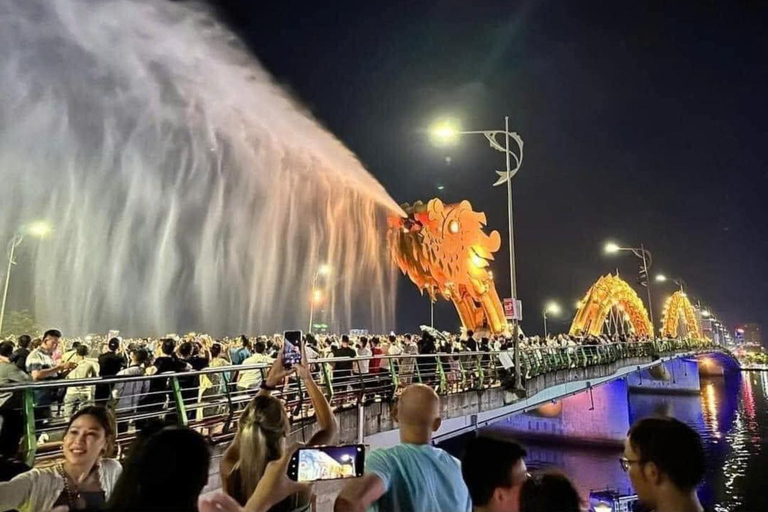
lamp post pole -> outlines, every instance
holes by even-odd
[[[542,313],[544,330],[544,338],[546,339],[548,334],[547,327],[547,314],[545,309]]]
[[[0,333],[2,333],[8,293],[12,267],[15,263],[14,259],[15,249],[23,240],[23,236],[17,232],[14,235],[9,244],[9,252],[7,269],[4,287],[2,303],[0,307]]]

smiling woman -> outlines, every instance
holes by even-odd
[[[83,408],[73,415],[67,427],[63,441],[64,462],[47,468],[33,469],[16,477],[9,482],[0,483],[0,511],[17,509],[21,512],[52,510],[88,511],[101,509],[108,499],[121,472],[121,466],[116,460],[106,458],[114,448],[115,434],[115,422],[111,413],[104,408],[92,406]]]

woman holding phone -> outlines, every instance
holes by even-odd
[[[338,434],[338,426],[329,403],[311,375],[306,360],[306,354],[302,348],[301,362],[288,370],[284,365],[284,353],[281,351],[261,385],[261,389],[245,409],[239,421],[238,430],[232,443],[223,455],[220,465],[222,489],[242,505],[246,503],[264,474],[267,464],[282,458],[286,449],[286,437],[291,429],[288,414],[282,402],[270,394],[278,389],[285,378],[295,372],[309,395],[319,428],[309,441],[308,446],[335,444]],[[305,487],[301,492],[290,496],[274,507],[273,511],[299,512],[309,510],[311,503],[311,491]]]

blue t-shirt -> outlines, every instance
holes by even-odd
[[[366,458],[366,473],[375,474],[382,482],[386,489],[385,493],[373,507],[373,511],[386,512],[471,512],[472,506],[468,491],[462,477],[460,461],[443,450],[429,445],[402,444],[389,448],[372,451]]]
[[[231,359],[233,365],[239,365],[243,363],[243,361],[251,355],[248,349],[244,347],[234,348],[230,349],[230,353]]]

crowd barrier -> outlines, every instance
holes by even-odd
[[[43,465],[56,461],[61,455],[61,439],[68,417],[79,407],[97,402],[113,408],[117,419],[119,448],[124,449],[147,422],[158,419],[196,428],[216,443],[230,441],[234,436],[238,419],[246,405],[257,392],[269,369],[269,364],[224,366],[195,371],[114,378],[68,379],[0,387],[18,394],[18,416],[23,420],[24,435],[22,445],[24,459],[28,464]],[[449,353],[309,360],[310,370],[336,412],[375,401],[391,402],[400,390],[412,383],[428,384],[442,395],[511,385],[514,377],[514,352],[509,350],[497,352]],[[708,342],[692,340],[660,340],[653,342],[530,348],[520,349],[522,382],[545,373],[611,363],[624,359],[717,348]],[[292,375],[273,395],[285,402],[294,432],[314,422],[314,410],[300,379]],[[110,398],[102,402],[95,401],[97,386]],[[352,362],[353,371],[342,371],[336,364]],[[361,367],[368,366],[368,373],[358,371]]]

